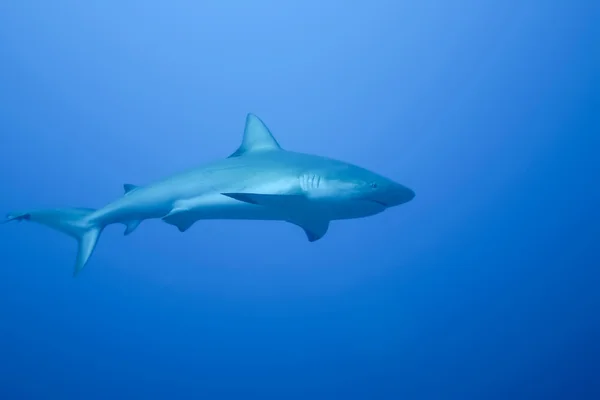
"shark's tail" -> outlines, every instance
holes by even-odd
[[[74,268],[73,276],[76,276],[81,269],[83,269],[94,250],[98,239],[104,227],[89,221],[88,216],[96,210],[83,208],[63,208],[61,209],[31,210],[33,211],[9,213],[4,222],[17,221],[29,221],[38,223],[44,225],[73,237],[78,241],[78,251]]]

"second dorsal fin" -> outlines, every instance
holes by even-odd
[[[250,112],[246,118],[245,128],[242,143],[238,149],[228,157],[238,157],[248,153],[268,151],[276,151],[282,149],[268,128],[260,118]]]
[[[129,184],[127,184],[127,183],[123,185],[124,191],[126,195],[139,187],[137,185]]]

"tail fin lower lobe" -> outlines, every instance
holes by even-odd
[[[9,213],[4,222],[17,221],[30,221],[46,226],[75,238],[78,242],[78,251],[74,268],[73,276],[76,276],[86,265],[94,250],[99,237],[104,227],[89,221],[88,216],[94,212],[94,209],[84,208],[62,208],[56,209],[35,210],[22,212]]]

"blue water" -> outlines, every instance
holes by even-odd
[[[100,207],[122,194],[122,183],[142,184],[229,154],[240,144],[245,114],[253,111],[265,121],[284,148],[342,159],[382,173],[416,190],[414,201],[371,218],[333,223],[323,240],[310,244],[298,227],[278,222],[201,221],[184,234],[159,221],[144,222],[132,236],[122,237],[122,226],[107,227],[87,268],[75,279],[71,277],[76,244],[67,237],[43,227],[25,223],[0,226],[0,399],[9,399],[515,399],[600,399],[600,245],[600,161],[600,10],[595,1],[326,1],[67,1],[5,1],[0,8],[0,212],[42,207],[69,206]]]

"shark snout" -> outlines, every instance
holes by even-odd
[[[411,189],[407,187],[396,183],[391,186],[382,202],[386,204],[389,207],[400,205],[408,202],[412,200],[415,196],[415,192]]]

